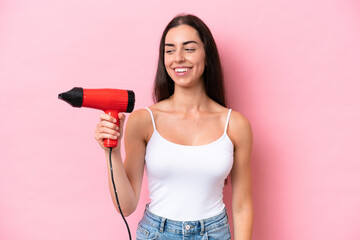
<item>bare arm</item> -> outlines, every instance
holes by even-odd
[[[109,149],[103,147],[103,138],[113,138],[118,137],[119,139],[117,147],[113,149],[112,156],[113,173],[119,201],[121,208],[125,216],[129,216],[136,209],[140,195],[144,169],[144,160],[146,143],[147,121],[149,120],[144,110],[139,110],[134,112],[130,115],[126,125],[126,130],[124,136],[124,140],[126,156],[124,163],[123,164],[120,148],[121,150],[121,141],[125,118],[125,114],[119,114],[120,122],[120,129],[117,129],[115,124],[112,122],[113,118],[105,114],[101,115],[101,121],[96,128],[95,139],[99,142],[100,146],[104,148],[108,167],[109,183],[109,187],[113,203],[118,212],[115,194],[113,188],[110,174],[109,159]]]
[[[231,119],[229,127],[229,135],[234,144],[234,164],[231,172],[232,192],[232,207],[234,230],[234,240],[250,240],[252,236],[253,214],[253,210],[251,188],[251,169],[250,164],[252,145],[252,132],[250,123],[245,117],[235,111]]]

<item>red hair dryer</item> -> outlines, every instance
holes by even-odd
[[[118,113],[123,112],[132,112],[134,108],[135,100],[135,96],[134,92],[130,90],[112,89],[86,89],[75,87],[69,91],[59,94],[58,98],[68,103],[74,107],[85,107],[98,109],[102,110],[107,114],[117,119],[116,123],[119,127],[119,122]],[[108,139],[104,139],[104,147],[116,147],[118,143],[118,140]]]

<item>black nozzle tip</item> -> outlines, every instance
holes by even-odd
[[[59,99],[63,100],[71,105],[71,106],[76,107],[80,107],[82,106],[83,98],[83,89],[78,87],[74,87],[74,88],[67,92],[62,93],[58,94],[58,99]]]

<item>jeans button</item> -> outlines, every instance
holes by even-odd
[[[185,228],[185,230],[190,230],[191,226],[190,228],[190,225],[186,225]]]

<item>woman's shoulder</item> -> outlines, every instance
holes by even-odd
[[[131,131],[132,132],[138,132],[138,134],[142,133],[147,132],[152,125],[151,115],[150,114],[148,110],[144,108],[143,108],[133,111],[128,117],[128,119],[126,125],[127,129]]]
[[[231,109],[231,114],[230,119],[234,121],[232,122],[236,125],[246,125],[250,124],[250,121],[241,113],[233,109]]]
[[[153,104],[147,107],[147,109],[144,108],[145,112],[150,116],[150,121],[151,119],[151,114],[155,120],[158,116],[159,115],[171,113],[173,111],[169,103],[168,99],[167,99],[160,101]],[[150,114],[148,110],[150,110],[151,113]]]
[[[153,104],[148,107],[151,111],[164,111],[169,110],[170,105],[170,101],[169,99],[166,99],[162,100]]]
[[[242,114],[238,111],[232,110],[231,112],[228,129],[228,134],[229,136],[235,143],[238,142],[249,140],[251,140],[252,134],[252,129],[250,121]]]
[[[152,136],[153,126],[151,116],[149,112],[146,108],[142,108],[134,111],[130,114],[127,120],[126,126],[126,130],[127,136],[132,136],[134,140],[135,139],[142,139],[145,143],[149,141],[151,134]]]
[[[136,123],[136,124],[145,125],[151,124],[152,120],[151,119],[151,114],[155,113],[159,111],[163,108],[164,102],[164,100],[144,108],[138,109],[132,112],[129,116],[129,117],[128,121]]]

